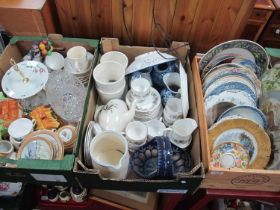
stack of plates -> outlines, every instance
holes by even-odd
[[[152,88],[151,87],[150,93],[146,96],[142,98],[135,97],[132,92],[133,91],[129,90],[126,96],[126,102],[130,108],[130,105],[131,107],[133,101],[136,100],[136,108],[135,115],[134,119],[140,121],[144,122],[147,121],[154,119],[159,119],[161,116],[163,108],[162,108],[160,95],[156,89]]]
[[[235,40],[223,43],[213,48],[206,53],[201,60],[199,65],[201,71],[205,104],[207,123],[209,127],[215,122],[221,113],[234,106],[247,106],[256,107],[258,99],[262,95],[261,83],[259,79],[258,79],[267,68],[269,62],[267,53],[265,51],[261,46],[253,42],[245,40]]]
[[[85,135],[84,146],[83,144],[84,150],[84,160],[85,164],[88,168],[92,168],[92,163],[90,153],[90,144],[94,136],[93,127],[93,126],[95,122],[91,121],[90,121],[87,127],[86,133]]]
[[[85,86],[87,86],[89,81],[90,76],[93,65],[93,54],[87,52],[87,59],[88,63],[87,68],[86,68],[82,71],[76,69],[71,66],[67,58],[65,60],[64,69],[68,72],[72,74],[80,80],[84,85]]]

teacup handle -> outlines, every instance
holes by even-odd
[[[170,137],[173,130],[172,128],[166,128],[163,133],[163,136]]]
[[[54,128],[50,130],[53,132],[56,132],[58,130]]]

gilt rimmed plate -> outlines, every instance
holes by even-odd
[[[64,156],[64,146],[58,135],[54,132],[49,130],[43,129],[45,130],[40,130],[30,133],[27,137],[26,135],[25,140],[35,137],[42,137],[49,140],[53,145],[54,153],[54,160],[62,160]]]
[[[210,164],[212,167],[233,168],[240,168],[245,169],[248,167],[250,158],[248,152],[244,149],[242,145],[237,143],[231,142],[224,142],[224,143],[217,145],[213,150],[211,154],[211,157]]]
[[[261,169],[265,168],[269,160],[271,151],[271,145],[269,137],[266,133],[264,129],[256,123],[248,119],[240,118],[227,119],[221,122],[217,123],[208,130],[209,144],[210,148],[213,148],[220,143],[224,143],[224,141],[231,142],[235,142],[240,143],[248,149],[250,147],[249,153],[251,157],[249,168],[257,169]]]
[[[204,69],[207,64],[211,61],[214,56],[223,51],[230,48],[240,48],[245,49],[251,52],[253,55],[255,59],[256,64],[260,67],[261,73],[261,74],[267,70],[269,62],[269,57],[264,48],[258,44],[252,41],[239,39],[237,40],[231,40],[217,45],[208,51],[202,58],[199,63],[199,67],[201,71]]]
[[[2,80],[2,89],[5,93],[8,96],[15,99],[24,99],[32,96],[36,94],[42,90],[45,86],[48,80],[49,73],[47,68],[43,63],[35,61],[23,61],[19,63],[17,63],[17,64],[20,70],[29,80],[29,81],[25,83],[22,78],[19,74],[19,73],[14,70],[14,67],[11,67],[5,74]]]
[[[18,151],[17,155],[17,159],[23,158],[24,159],[38,159],[53,160],[54,154],[53,144],[47,139],[42,137],[35,136],[35,137],[30,138],[23,141]]]
[[[262,111],[255,107],[247,106],[236,106],[231,108],[230,108],[223,113],[219,116],[218,121],[223,118],[228,116],[235,115],[245,118],[249,119],[257,123],[265,129],[267,128],[267,122],[265,116],[262,112]]]

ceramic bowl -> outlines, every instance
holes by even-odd
[[[11,142],[4,140],[0,140],[0,157],[5,157],[10,155],[14,150],[13,144]]]
[[[118,90],[123,87],[123,86],[125,82],[125,70],[122,65],[116,62],[112,61],[106,61],[108,62],[101,63],[96,66],[93,71],[93,77],[95,81],[96,88],[105,92],[109,92],[113,90]]]
[[[248,152],[243,148],[241,144],[231,142],[227,142],[222,144],[221,144],[214,148],[211,154],[211,157],[210,164],[212,167],[233,168],[241,168],[246,169],[249,164],[250,157],[249,156]]]
[[[51,55],[47,55],[44,62],[46,66],[47,66],[49,70],[54,71],[61,70],[64,66],[64,62],[65,62],[64,58],[60,53],[56,52],[52,52]]]
[[[128,60],[127,56],[123,53],[118,51],[110,51],[102,55],[100,59],[100,63],[103,63],[109,61],[114,61],[122,65],[124,69],[126,69],[128,65]]]
[[[140,176],[147,179],[158,178],[172,178],[179,173],[187,172],[191,170],[192,166],[192,161],[190,155],[186,153],[181,149],[172,144],[167,137],[159,136],[161,137],[155,137],[153,140],[141,147],[133,153],[131,161],[132,165],[132,169]]]

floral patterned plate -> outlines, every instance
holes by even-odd
[[[242,118],[229,118],[218,122],[210,128],[208,132],[209,134],[209,144],[211,149],[218,145],[227,142],[237,143],[242,144],[243,148],[247,150],[251,159],[248,168],[261,169],[265,168],[269,160],[271,151],[271,145],[269,137],[261,126],[254,122],[248,119]]]
[[[263,91],[264,93],[272,91],[280,91],[280,66],[276,67],[275,67],[268,70],[263,74],[262,79],[261,77]]]
[[[242,168],[244,169],[248,167],[250,157],[249,156],[248,152],[243,148],[241,144],[230,142],[225,142],[215,147],[212,152],[211,157],[210,165],[213,167],[232,168]]]
[[[49,75],[47,67],[43,64],[39,62],[35,61],[24,61],[17,64],[20,70],[29,80],[28,82],[24,82],[22,78],[19,74],[19,73],[14,70],[14,67],[11,67],[5,74],[2,80],[2,88],[6,95],[7,95],[12,98],[17,99],[24,99],[32,96],[36,94],[44,88],[48,80],[48,75]]]

